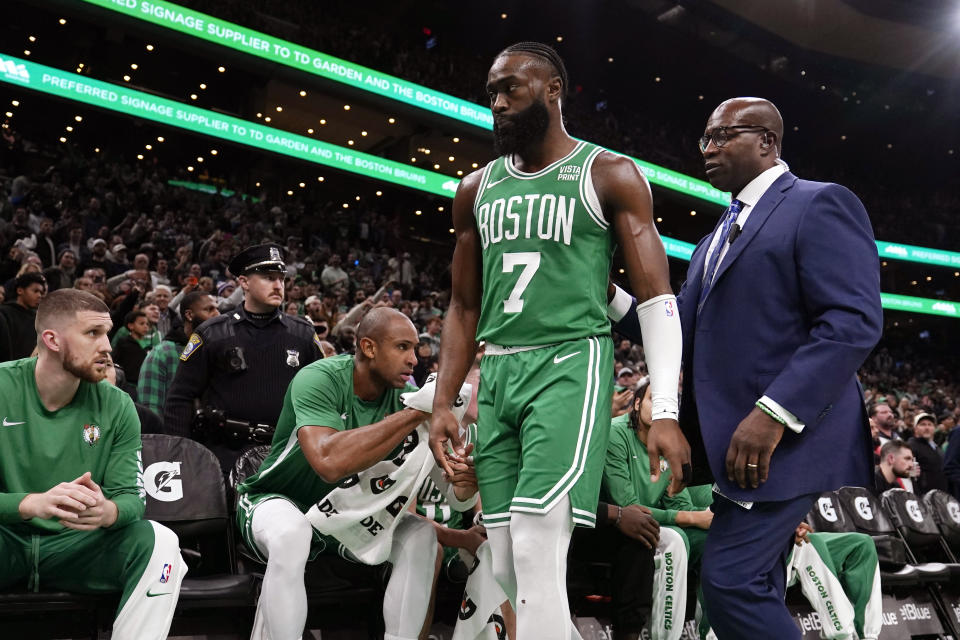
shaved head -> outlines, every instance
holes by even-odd
[[[738,121],[763,126],[776,134],[776,146],[779,156],[782,149],[781,143],[783,135],[783,119],[777,107],[770,101],[762,98],[752,97],[739,97],[724,101],[715,109],[714,113],[724,110]]]
[[[358,344],[363,338],[368,338],[376,342],[380,342],[389,336],[405,329],[409,328],[416,332],[415,327],[408,317],[396,309],[388,307],[377,307],[368,312],[358,325],[356,336]]]
[[[763,172],[776,166],[779,161],[783,131],[783,120],[777,108],[769,100],[752,97],[738,97],[721,102],[712,113],[705,126],[703,140],[708,140],[707,144],[701,147],[706,175],[711,184],[718,189],[731,192],[735,197],[751,181]]]
[[[385,389],[405,387],[417,362],[415,352],[418,336],[416,329],[408,317],[394,308],[386,307],[377,307],[368,312],[357,328],[357,347],[355,357],[355,372],[354,387],[359,397],[369,400],[381,394]]]

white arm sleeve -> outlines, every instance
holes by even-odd
[[[633,297],[618,285],[614,285],[615,289],[615,294],[612,300],[608,303],[607,312],[608,318],[614,322],[618,322],[626,316],[634,302]]]
[[[677,419],[679,402],[678,391],[682,354],[682,331],[678,315],[676,297],[672,294],[664,294],[650,299],[638,305],[636,310],[643,338],[643,344],[647,368],[651,381],[652,419]]]

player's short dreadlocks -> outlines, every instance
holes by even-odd
[[[557,52],[551,46],[536,42],[528,41],[523,41],[509,46],[499,53],[497,57],[518,53],[523,53],[532,55],[541,58],[552,66],[555,72],[560,78],[562,83],[561,96],[566,96],[568,84],[568,75],[563,61]]]

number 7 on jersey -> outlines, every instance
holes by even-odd
[[[512,273],[517,265],[522,265],[523,269],[508,298],[503,301],[504,307],[504,313],[520,313],[523,309],[524,301],[521,297],[524,291],[530,283],[540,265],[541,257],[540,252],[517,252],[503,254],[502,273]]]

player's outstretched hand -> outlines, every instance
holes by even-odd
[[[814,531],[811,526],[805,522],[801,522],[797,527],[795,531],[795,537],[794,544],[799,547],[804,543],[809,543],[810,541],[808,535]]]
[[[60,520],[61,524],[68,528],[79,530],[91,530],[111,526],[117,519],[117,508],[114,502],[105,498],[100,487],[92,480],[90,472],[86,472],[72,483],[78,486],[87,488],[94,496],[97,502],[84,510],[77,513],[75,518],[71,520]]]
[[[96,494],[86,486],[78,485],[74,482],[63,482],[43,493],[27,495],[20,503],[19,510],[21,517],[26,520],[31,518],[50,519],[56,518],[63,522],[77,520],[78,514],[97,504]]]
[[[668,495],[672,496],[679,492],[692,479],[691,456],[690,447],[676,420],[670,419],[655,419],[652,423],[648,436],[647,446],[649,457],[649,468],[652,482],[658,482],[660,475],[660,457],[665,458],[672,472]]]
[[[450,408],[439,408],[434,411],[430,423],[430,432],[429,441],[431,450],[437,463],[443,470],[447,477],[454,477],[453,463],[464,463],[467,456],[460,433],[460,423]],[[448,445],[452,452],[448,451]]]
[[[618,527],[623,534],[640,542],[650,549],[654,549],[658,545],[660,524],[650,515],[650,510],[646,507],[634,504],[622,508],[621,519]]]

